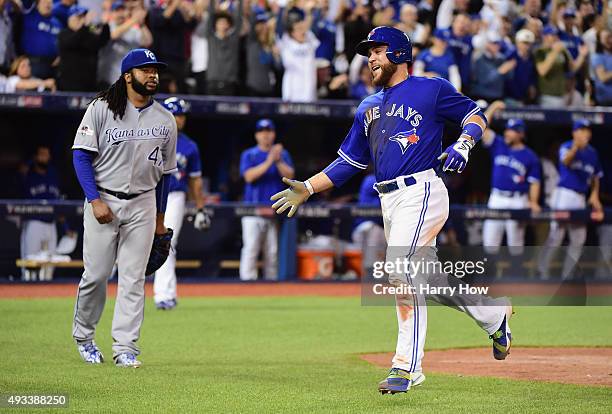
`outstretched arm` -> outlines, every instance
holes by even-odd
[[[505,109],[505,103],[499,100],[493,102],[489,105],[485,111],[484,116],[488,121],[492,120],[494,116],[497,111]],[[495,137],[495,132],[488,127],[483,134],[482,141],[483,141],[483,145],[487,146],[491,145]]]

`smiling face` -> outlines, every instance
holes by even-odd
[[[370,47],[368,59],[368,66],[371,72],[373,78],[372,83],[376,86],[387,86],[391,78],[396,71],[398,65],[394,64],[388,60],[386,53],[389,47],[385,45],[378,45],[371,48]]]

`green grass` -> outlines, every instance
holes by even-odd
[[[424,386],[400,395],[380,397],[375,388],[386,372],[359,359],[359,354],[392,351],[395,345],[396,325],[394,309],[389,307],[361,307],[358,298],[184,298],[173,312],[156,311],[148,300],[141,341],[143,368],[136,370],[117,369],[110,362],[97,367],[81,363],[70,335],[73,299],[18,300],[0,300],[0,392],[39,393],[63,392],[70,394],[70,411],[91,412],[294,412],[315,413],[324,412],[369,413],[402,412],[435,413],[518,412],[522,413],[565,412],[612,412],[612,389],[603,388],[429,374]],[[612,310],[606,307],[518,308],[512,326],[517,346],[612,346]],[[437,306],[429,308],[429,329],[426,349],[459,347],[490,346],[488,338],[469,318],[453,310]],[[109,301],[96,339],[109,361],[111,357],[110,323],[113,303]]]

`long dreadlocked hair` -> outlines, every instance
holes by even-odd
[[[122,119],[125,113],[127,102],[127,85],[123,75],[123,73],[118,80],[107,89],[98,93],[93,99],[92,102],[99,99],[100,100],[106,101],[109,109],[113,114],[113,119],[116,120],[117,118]]]

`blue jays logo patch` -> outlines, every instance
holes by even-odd
[[[389,138],[389,140],[397,142],[400,146],[403,155],[411,145],[418,143],[420,137],[416,133],[416,129],[414,128],[409,131],[400,132]]]

